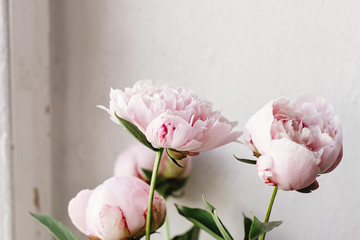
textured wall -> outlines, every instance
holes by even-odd
[[[190,88],[211,101],[231,120],[238,120],[240,130],[251,115],[271,99],[281,96],[293,97],[302,93],[311,93],[325,97],[332,103],[342,122],[344,133],[344,160],[335,171],[319,178],[320,188],[312,194],[279,191],[271,218],[285,220],[283,225],[266,236],[270,239],[352,239],[360,234],[359,180],[360,160],[358,162],[360,110],[360,1],[312,0],[295,1],[279,0],[275,1],[253,0],[229,1],[90,1],[68,0],[50,2],[51,32],[52,85],[53,93],[52,111],[54,189],[53,194],[55,216],[67,222],[67,201],[83,188],[93,188],[111,175],[115,156],[134,141],[122,129],[110,121],[106,113],[96,108],[97,104],[108,104],[109,87],[124,88],[143,78],[161,80]],[[170,227],[173,234],[182,232],[191,225],[174,212],[173,202],[202,208],[201,193],[218,208],[218,213],[237,239],[242,239],[242,211],[250,215],[250,210],[263,219],[272,190],[259,180],[254,167],[241,164],[233,160],[232,153],[246,157],[251,156],[250,150],[240,144],[231,144],[216,150],[202,154],[196,158],[194,171],[185,190],[185,198],[169,200]],[[209,239],[209,235],[202,233],[202,239]]]
[[[11,0],[9,4],[9,24],[10,38],[9,45],[10,59],[9,88],[0,90],[6,90],[10,101],[11,108],[8,113],[1,111],[2,118],[9,114],[10,126],[10,149],[9,158],[12,164],[6,170],[11,169],[12,210],[14,223],[13,228],[16,234],[10,235],[0,235],[0,239],[7,240],[33,239],[40,240],[49,239],[50,235],[46,229],[29,216],[28,211],[52,215],[51,208],[52,203],[51,194],[52,187],[51,174],[52,163],[51,142],[58,137],[51,134],[51,116],[50,112],[51,98],[49,76],[50,78],[49,25],[49,5],[47,1],[39,0],[22,1],[18,0]],[[8,204],[1,201],[2,206]],[[1,88],[6,87],[0,84]]]

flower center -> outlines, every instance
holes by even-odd
[[[280,139],[285,137],[290,139],[295,142],[304,146],[310,150],[315,152],[320,151],[323,147],[331,145],[333,143],[333,139],[331,135],[331,129],[328,129],[329,124],[325,120],[322,112],[320,112],[316,109],[312,109],[311,114],[306,114],[306,110],[303,114],[303,111],[297,111],[289,106],[282,103],[274,106],[273,110],[274,120],[272,124],[271,131],[271,135],[272,139]]]

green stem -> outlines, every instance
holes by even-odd
[[[170,235],[169,226],[168,217],[166,216],[164,224],[164,230],[165,236],[165,240],[170,240]]]
[[[273,190],[273,191],[268,207],[266,215],[264,221],[264,223],[268,222],[269,220],[272,208],[277,192],[278,189],[276,185]],[[265,240],[265,237],[266,233],[264,233],[260,238],[260,240]]]
[[[161,157],[163,152],[163,148],[162,148],[157,151],[156,152],[156,157],[152,173],[152,175],[150,183],[150,188],[149,192],[148,205],[146,217],[146,240],[150,240],[151,221],[152,207],[153,199],[156,183],[157,175],[160,163]]]

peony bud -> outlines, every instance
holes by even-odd
[[[111,240],[126,239],[137,239],[141,237],[145,234],[145,224],[149,189],[149,185],[143,181],[134,177],[129,176],[125,177],[113,177],[107,180],[93,190],[83,190],[77,194],[77,196],[70,201],[68,209],[70,218],[75,226],[83,233],[87,235],[91,239]],[[156,191],[154,195],[151,231],[154,231],[162,225],[165,219],[166,213],[166,208],[164,200]]]
[[[150,179],[144,174],[143,169],[149,171],[153,171],[153,166],[155,161],[156,153],[144,146],[140,143],[136,142],[123,152],[119,156],[115,164],[114,171],[114,176],[134,176],[139,178],[147,182],[150,182]],[[160,164],[158,174],[164,182],[167,179],[182,179],[187,178],[191,171],[192,167],[192,161],[190,156],[187,157],[179,161],[179,163],[183,168],[176,166],[167,155],[164,151]]]

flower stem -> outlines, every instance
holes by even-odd
[[[156,152],[156,157],[152,173],[152,175],[150,183],[150,188],[149,192],[148,205],[146,217],[146,240],[149,240],[150,238],[151,223],[152,207],[153,199],[156,183],[157,175],[160,163],[161,157],[163,152],[163,148],[162,148],[157,151]]]
[[[169,226],[168,217],[166,216],[164,224],[164,230],[165,236],[165,240],[170,240],[170,235]]]
[[[268,207],[266,215],[264,221],[264,223],[268,222],[269,220],[272,208],[277,192],[278,189],[276,185],[273,190],[273,191]],[[265,237],[266,233],[264,233],[260,238],[260,240],[265,240]]]

